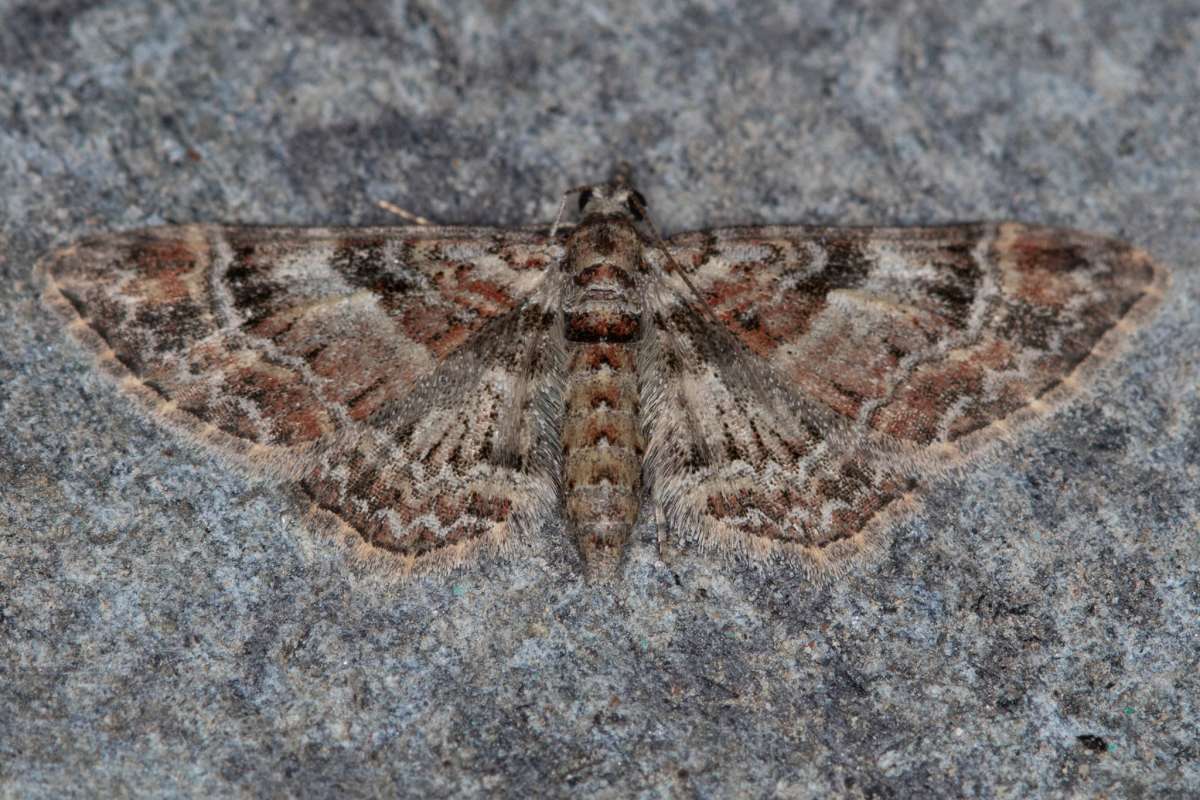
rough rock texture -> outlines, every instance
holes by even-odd
[[[954,4],[862,0],[795,4],[690,5],[490,2],[469,13],[459,3],[41,0],[0,3],[0,792],[0,796],[605,794],[615,796],[1193,796],[1200,791],[1200,87],[1200,9],[1193,0]],[[916,222],[1017,218],[1115,234],[1149,249],[1175,272],[1170,299],[1091,394],[987,463],[934,487],[924,512],[901,527],[883,563],[831,588],[780,585],[692,554],[659,560],[650,524],[640,528],[624,578],[609,587],[585,584],[565,557],[501,563],[446,579],[396,586],[354,567],[330,542],[304,533],[287,492],[246,478],[149,421],[104,381],[37,303],[29,272],[38,254],[90,232],[189,220],[295,223],[394,222],[372,204],[382,198],[439,221],[517,224],[551,218],[563,187],[607,177],[617,160],[630,160],[665,231],[739,222]]]

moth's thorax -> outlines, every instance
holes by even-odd
[[[567,341],[584,342],[629,342],[638,340],[641,335],[642,304],[637,278],[641,265],[642,240],[629,217],[617,214],[589,214],[569,237],[564,267],[568,274],[563,299],[564,330]]]

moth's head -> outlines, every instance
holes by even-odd
[[[579,190],[579,211],[583,218],[595,215],[628,217],[635,221],[645,220],[647,205],[644,196],[634,188],[623,174],[619,174],[609,183],[584,187]]]

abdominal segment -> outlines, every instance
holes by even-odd
[[[568,377],[565,421],[562,438],[564,457],[566,509],[568,528],[579,547],[589,572],[614,569],[637,518],[641,485],[642,442],[638,425],[639,409],[634,345],[606,343],[568,344]]]

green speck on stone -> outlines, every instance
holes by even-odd
[[[452,587],[452,594],[456,597],[463,597],[467,592],[466,588],[461,585],[457,584]]]
[[[643,651],[648,650],[649,646],[649,642],[647,638],[643,638],[638,641],[640,646]]]
[[[1107,752],[1114,752],[1118,749],[1118,745],[1114,743],[1109,743],[1107,747]]]
[[[1127,715],[1132,715],[1134,712],[1134,708],[1128,706],[1124,708],[1124,713]]]

